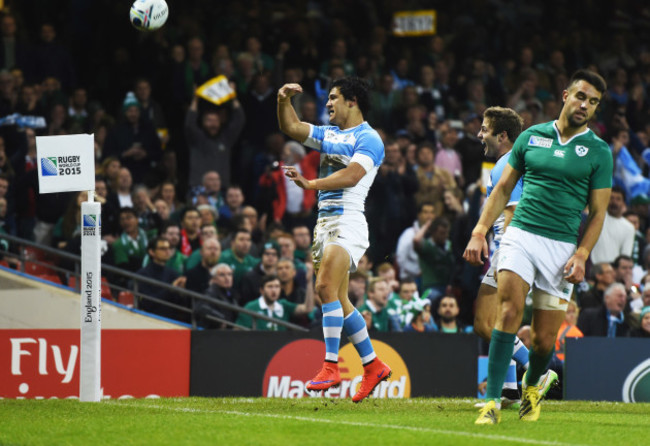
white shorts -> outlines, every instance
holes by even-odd
[[[488,270],[482,279],[481,283],[494,288],[497,288],[497,284],[495,276],[497,271],[498,253],[497,249],[493,254],[490,260],[490,266]]]
[[[559,299],[557,303],[564,305],[563,301],[570,301],[574,285],[564,279],[564,267],[569,259],[575,252],[576,248],[574,244],[551,239],[528,232],[512,226],[508,226],[502,239],[499,249],[498,271],[507,270],[514,272],[530,285],[533,293],[533,304],[534,308],[548,309],[548,302],[535,304],[536,299],[548,300],[548,295]]]
[[[315,269],[319,268],[323,255],[326,246],[330,244],[338,245],[344,248],[350,256],[350,272],[356,271],[358,263],[361,258],[366,251],[369,245],[368,227],[365,217],[361,212],[357,214],[345,215],[325,217],[319,218],[314,229],[314,238],[312,246],[312,257]]]

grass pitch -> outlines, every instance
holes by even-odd
[[[634,404],[591,402],[543,402],[540,421],[532,423],[519,421],[516,410],[502,410],[502,423],[497,426],[477,426],[473,424],[479,412],[473,406],[476,400],[445,399],[369,400],[354,405],[350,400],[311,398],[296,400],[254,398],[167,398],[154,399],[107,400],[100,403],[80,403],[75,400],[0,400],[0,445],[128,445],[133,444],[160,445],[299,445],[407,445],[411,444],[440,445],[524,444],[529,445],[624,445],[646,444],[650,430],[650,404]]]

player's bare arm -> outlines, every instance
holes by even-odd
[[[508,206],[504,209],[503,214],[504,212],[504,217],[503,232],[508,227],[514,215],[514,212],[516,208],[516,204],[512,206]]]
[[[347,167],[336,172],[324,178],[309,180],[305,179],[293,166],[283,166],[286,176],[295,182],[295,184],[304,189],[325,190],[334,190],[353,187],[361,180],[367,171],[358,163],[352,161]]]
[[[472,236],[462,257],[472,265],[483,265],[483,258],[487,258],[489,254],[487,242],[485,237],[489,229],[498,217],[503,211],[510,198],[513,189],[521,176],[521,173],[514,169],[509,164],[505,166],[502,176],[490,195],[486,203],[485,207],[477,224],[472,232]]]
[[[580,283],[584,278],[586,261],[593,247],[599,238],[607,210],[611,192],[610,188],[594,189],[590,191],[589,202],[589,213],[582,239],[575,253],[568,261],[564,269],[565,279],[572,283]]]
[[[286,84],[279,89],[277,97],[278,106],[277,110],[279,126],[281,131],[290,137],[302,143],[309,137],[310,128],[309,124],[300,121],[291,102],[291,97],[303,92],[302,87],[298,84]]]

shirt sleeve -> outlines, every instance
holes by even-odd
[[[529,137],[528,132],[524,132],[517,138],[513,146],[508,162],[512,168],[523,174],[525,171],[525,154],[526,144]]]
[[[298,306],[296,303],[289,301],[285,299],[281,299],[279,302],[284,308],[285,313],[289,315],[294,315],[295,311]]]
[[[523,190],[523,176],[521,176],[514,187],[509,200],[506,206],[512,206],[517,205],[521,198],[521,197]]]
[[[354,159],[359,155],[364,155],[369,158],[372,163],[370,167],[379,166],[382,162],[384,158],[384,146],[382,141],[378,134],[374,132],[365,132],[360,134],[354,149],[354,154],[351,161],[359,162],[368,171],[369,169],[360,162]],[[358,159],[363,159],[359,157]]]
[[[253,324],[253,320],[251,316],[243,313],[239,313],[237,319],[235,323],[242,326],[250,328],[252,328]],[[251,309],[246,306],[247,307],[244,308]]]
[[[309,135],[307,138],[302,144],[306,146],[321,152],[322,144],[324,139],[326,127],[322,126],[315,126],[309,123],[310,129]]]
[[[596,189],[611,188],[612,186],[613,158],[609,147],[603,144],[601,151],[602,154],[596,158],[593,164],[594,170],[591,177],[590,184],[590,189]]]

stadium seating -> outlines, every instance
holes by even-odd
[[[35,276],[43,280],[62,285],[62,282],[58,274],[38,274]]]
[[[101,297],[107,299],[114,300],[110,285],[106,277],[102,277],[101,286]],[[73,275],[68,278],[68,286],[74,289],[77,289],[77,277]]]
[[[134,294],[128,291],[121,291],[118,296],[118,302],[130,308],[134,307]]]

